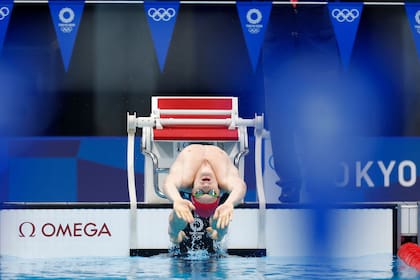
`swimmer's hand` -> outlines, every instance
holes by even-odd
[[[234,207],[232,203],[229,203],[225,202],[217,207],[213,216],[213,219],[217,221],[216,225],[216,229],[223,229],[227,227],[231,221],[233,216],[233,211]]]
[[[170,241],[176,244],[179,244],[180,243],[185,239],[187,238],[185,232],[181,230],[181,232],[180,230],[176,237],[171,237]]]
[[[217,222],[216,220],[211,218],[210,221],[211,226],[206,228],[207,233],[210,238],[214,240],[218,241],[222,240],[226,233],[228,228],[226,227],[225,229],[221,229],[215,230]]]
[[[218,240],[218,231],[214,229],[211,227],[207,227],[206,230],[209,237],[214,240]]]
[[[188,223],[192,223],[194,220],[191,211],[195,210],[195,208],[193,204],[188,200],[184,199],[180,199],[173,202],[173,209],[177,216],[179,218],[183,220]]]

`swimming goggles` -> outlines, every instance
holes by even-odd
[[[213,189],[209,190],[208,192],[204,192],[204,191],[200,189],[193,193],[193,195],[196,199],[197,198],[201,197],[206,194],[215,198],[219,197],[218,196],[217,192]]]

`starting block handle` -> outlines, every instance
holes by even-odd
[[[161,128],[161,126],[166,126],[189,125],[193,126],[196,125],[213,125],[217,126],[221,125],[229,127],[231,129],[238,127],[254,127],[257,129],[263,129],[263,116],[255,115],[255,118],[251,119],[236,118],[216,119],[197,119],[171,118],[149,117],[136,117],[136,113],[132,114],[134,115],[127,114],[127,132],[131,133],[135,132],[137,127],[154,127]],[[197,114],[197,116],[200,111],[202,115],[204,110],[189,110],[189,112],[193,112],[193,114]],[[204,114],[210,115],[206,113]]]
[[[156,126],[156,120],[154,118],[150,117],[139,117],[137,118],[136,119],[136,126],[139,127],[152,127]]]
[[[146,127],[155,127],[156,125],[156,118],[152,117],[136,117],[136,113],[132,114],[127,113],[127,132],[130,133],[135,133],[137,127],[141,128]]]

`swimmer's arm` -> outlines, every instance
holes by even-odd
[[[221,175],[217,176],[219,181],[219,186],[222,191],[229,193],[229,195],[225,203],[231,204],[234,207],[243,202],[246,192],[247,187],[245,182],[241,177],[238,169],[232,162],[229,157],[226,156],[226,161],[225,170],[219,171]]]
[[[228,173],[226,177],[221,186],[222,190],[228,193],[229,193],[229,197],[226,199],[225,203],[230,203],[234,207],[241,203],[242,203],[246,193],[246,185],[244,181],[239,174],[239,172],[237,168],[231,163],[230,164],[230,165]]]
[[[225,229],[229,224],[232,219],[233,215],[233,211],[234,207],[242,202],[244,197],[246,193],[246,185],[244,181],[240,178],[239,174],[236,170],[230,174],[232,175],[226,179],[224,186],[221,188],[229,193],[229,195],[225,202],[217,208],[213,217],[217,221],[216,226],[217,229]]]
[[[182,177],[183,165],[181,160],[177,159],[172,165],[170,169],[169,173],[165,179],[163,187],[163,191],[164,193],[171,202],[178,201],[176,200],[181,200],[182,198],[179,191],[182,185]]]
[[[170,169],[170,171],[165,180],[163,188],[163,191],[169,200],[173,202],[173,209],[176,215],[176,216],[189,223],[193,222],[193,217],[191,211],[195,209],[194,205],[189,201],[182,198],[179,191],[182,185],[184,185],[182,176],[183,172],[183,167],[182,160],[177,159],[173,164]]]
[[[233,205],[234,207],[241,203],[242,203],[246,193],[246,188],[247,190],[246,184],[242,178],[240,178],[239,173],[236,169],[231,172],[231,174],[227,179],[223,188],[223,190],[227,191],[229,194],[228,198],[226,199],[225,203],[229,203]]]
[[[186,227],[187,223],[182,219],[178,218],[174,211],[170,214],[169,221],[169,227],[168,232],[170,239],[172,242],[177,244],[181,242],[185,238],[186,238],[185,232],[182,230]]]

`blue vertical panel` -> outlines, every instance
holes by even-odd
[[[272,6],[272,2],[237,2],[237,6],[238,12],[242,27],[244,38],[246,42],[254,73],[256,71],[257,65],[259,59],[261,47],[264,40],[264,36],[266,28],[268,24]]]
[[[156,51],[157,56],[161,72],[162,70],[163,72],[166,59],[167,51],[168,51],[178,12],[179,6],[179,2],[175,1],[161,2],[163,1],[153,2],[145,2],[144,7],[146,14],[152,37]]]
[[[52,0],[54,1],[49,1],[50,11],[59,44],[66,72],[68,69],[73,49],[84,8],[84,1],[60,1]]]
[[[80,149],[77,156],[78,162],[78,197],[78,201],[98,202],[109,201],[116,202],[129,201],[127,182],[127,137],[90,137],[81,139]],[[136,183],[137,197],[139,201],[143,201],[143,183],[144,157],[141,152],[140,148],[140,137],[136,137],[135,142],[135,161]]]
[[[77,200],[77,189],[76,184],[77,180],[76,167],[76,158],[15,158],[10,160],[9,187],[9,194],[8,201],[25,202],[73,202]]]
[[[330,18],[334,28],[339,49],[344,69],[348,69],[355,39],[357,32],[363,8],[363,3],[329,3],[328,6],[330,14]]]

